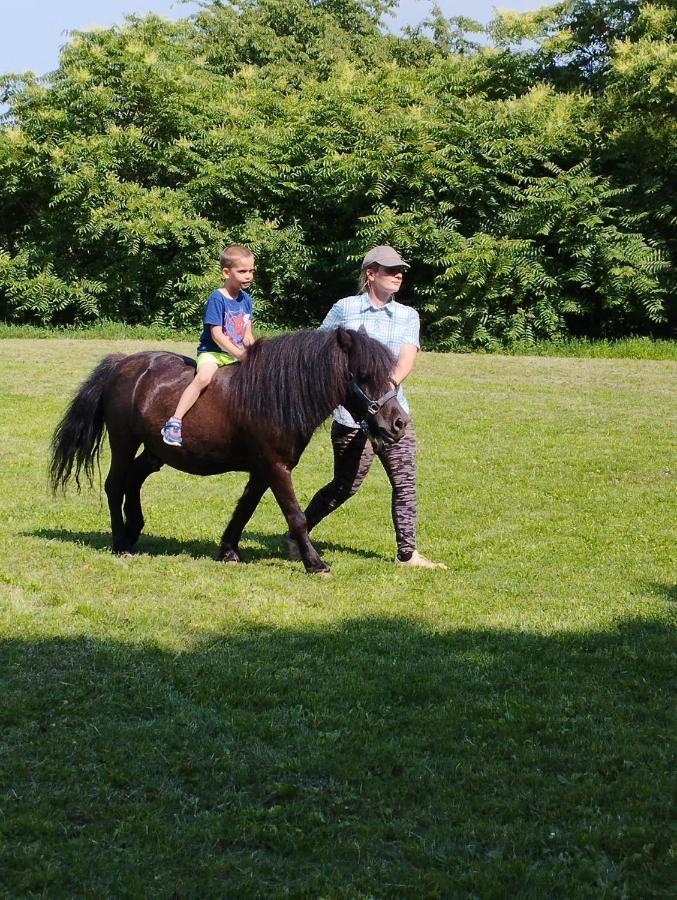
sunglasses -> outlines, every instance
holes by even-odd
[[[404,274],[405,270],[405,266],[385,266],[381,265],[380,267],[385,273],[389,275]]]

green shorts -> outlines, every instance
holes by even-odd
[[[224,351],[206,351],[197,354],[197,368],[198,370],[203,363],[211,363],[216,365],[219,367],[231,364],[238,361],[231,355]]]

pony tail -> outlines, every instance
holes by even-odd
[[[93,480],[94,468],[98,458],[105,427],[103,412],[103,395],[113,369],[124,358],[125,354],[110,354],[103,359],[81,386],[71,401],[65,414],[54,431],[51,442],[51,457],[49,475],[52,491],[65,490],[73,472],[79,492],[81,488],[81,475],[83,471],[91,486]]]

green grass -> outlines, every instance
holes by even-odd
[[[225,566],[214,559],[220,534],[245,481],[240,473],[203,480],[165,469],[148,481],[144,494],[147,525],[136,557],[121,560],[108,553],[108,510],[97,490],[51,498],[45,472],[50,435],[73,389],[106,351],[152,346],[152,342],[7,339],[0,344],[0,896],[315,897],[671,897],[674,682],[675,362],[665,361],[423,354],[409,388],[419,436],[420,548],[450,565],[447,572],[396,568],[386,477],[375,467],[358,496],[318,527],[315,543],[334,569],[332,579],[314,579],[283,557],[281,513],[267,496],[244,534],[245,566]],[[294,480],[303,503],[328,476],[332,454],[323,428],[302,459]],[[191,352],[190,343],[161,345]]]

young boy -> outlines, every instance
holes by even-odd
[[[238,362],[244,358],[247,348],[253,344],[252,324],[253,300],[246,290],[252,283],[254,274],[254,255],[248,247],[233,244],[221,251],[220,261],[224,282],[222,287],[212,292],[207,301],[204,317],[204,328],[199,341],[197,356],[197,370],[194,379],[183,392],[174,414],[162,429],[163,441],[169,445],[182,446],[182,420],[212,379],[218,367]]]

